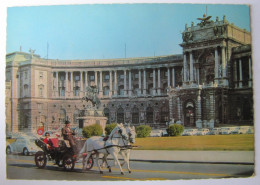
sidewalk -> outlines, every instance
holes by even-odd
[[[135,161],[140,161],[161,162],[183,162],[188,163],[186,162],[193,163],[216,163],[237,164],[254,164],[254,151],[175,151],[153,150],[132,150],[130,156],[130,160]]]

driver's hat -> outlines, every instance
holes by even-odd
[[[70,124],[70,122],[71,121],[67,120],[65,122],[66,126],[68,124]]]

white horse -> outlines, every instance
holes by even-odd
[[[122,176],[124,173],[118,159],[118,154],[123,146],[124,147],[125,147],[127,142],[128,142],[129,138],[125,128],[124,128],[123,124],[118,124],[111,132],[107,140],[105,141],[104,142],[104,137],[98,136],[94,136],[88,139],[85,143],[78,156],[82,156],[83,153],[87,153],[87,157],[86,158],[83,162],[83,170],[85,170],[87,166],[87,162],[90,156],[95,154],[95,157],[96,163],[99,169],[100,173],[103,173],[100,166],[98,159],[99,159],[101,153],[104,154],[104,158],[105,157],[110,154],[113,156],[114,160],[114,166],[117,163],[120,169]],[[110,170],[111,172],[111,167],[108,167]]]
[[[130,145],[135,143],[136,134],[135,129],[135,127],[134,126],[130,127],[131,126],[127,126],[126,129],[127,134],[129,138],[126,142],[124,146],[120,148],[120,152],[119,152],[123,158],[123,163],[121,163],[121,168],[125,163],[127,164],[128,172],[131,173],[130,164],[130,152],[132,148],[132,145]],[[108,155],[104,155],[103,160],[103,165],[101,166],[104,166],[105,161],[107,165],[107,167],[109,170],[110,173],[111,171],[111,167],[108,165],[107,158]]]

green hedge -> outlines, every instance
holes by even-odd
[[[93,136],[101,136],[103,134],[103,130],[101,126],[99,124],[95,124],[93,125],[87,126],[83,128],[82,133],[84,137],[89,138]]]
[[[174,125],[170,125],[166,130],[169,136],[179,136],[183,133],[184,129],[184,127],[182,125],[178,124],[172,124]]]
[[[136,129],[136,133],[138,138],[143,138],[149,136],[151,132],[152,128],[150,126],[144,125],[140,125],[142,126],[138,126]]]
[[[106,125],[105,130],[105,132],[107,136],[110,135],[111,131],[117,126],[117,123],[114,123]]]

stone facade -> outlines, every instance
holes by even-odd
[[[241,124],[253,124],[253,118],[252,79],[251,40],[249,33],[228,23],[223,17],[223,21],[210,21],[189,27],[187,25],[183,33],[183,43],[180,44],[183,49],[183,54],[166,56],[119,59],[87,60],[56,60],[44,59],[32,53],[16,52],[6,55],[6,82],[10,84],[6,90],[10,89],[10,106],[6,108],[11,110],[11,114],[6,114],[6,123],[11,132],[22,131],[34,132],[41,126],[48,130],[61,128],[65,119],[69,119],[74,127],[79,127],[79,122],[77,118],[81,116],[83,110],[87,108],[88,104],[82,100],[86,92],[86,86],[96,86],[98,90],[98,95],[101,101],[101,106],[109,123],[130,123],[136,126],[144,124],[157,128],[164,128],[170,123],[176,122],[182,124],[186,127],[214,127],[218,124],[236,123]]]

